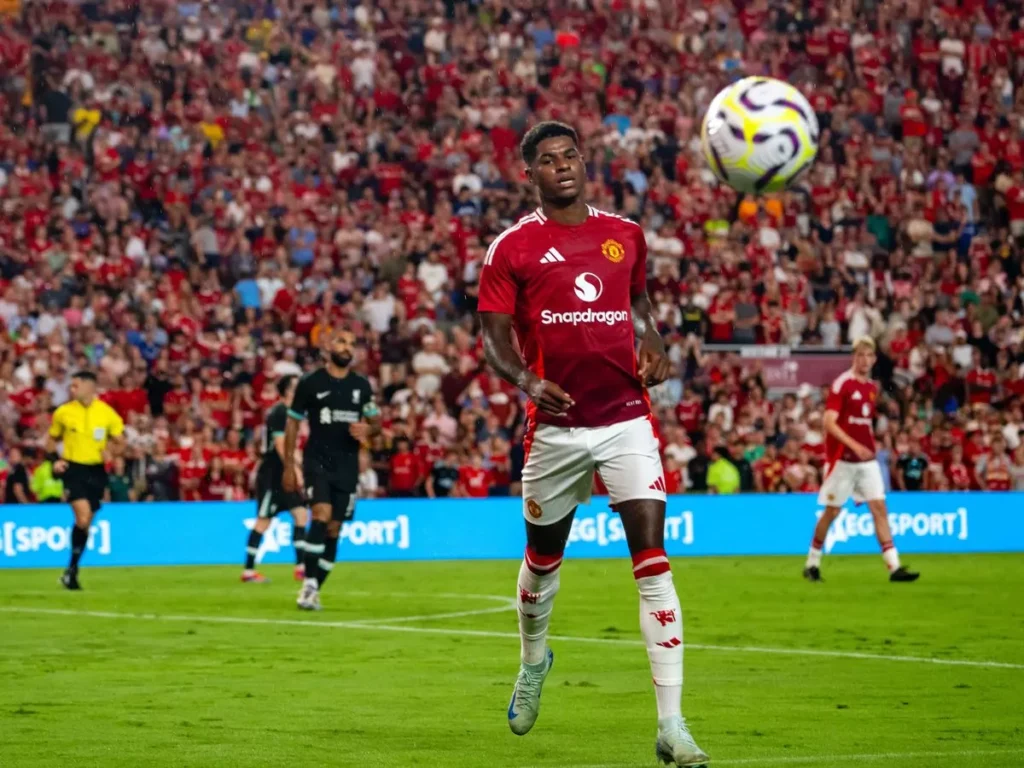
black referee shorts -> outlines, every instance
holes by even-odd
[[[68,466],[64,474],[60,476],[64,484],[66,498],[68,502],[75,502],[83,499],[88,501],[93,512],[100,509],[107,483],[108,476],[103,464],[92,465],[68,462]]]

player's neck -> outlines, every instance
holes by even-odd
[[[541,200],[541,208],[545,216],[552,221],[563,226],[578,226],[584,223],[589,215],[588,207],[582,196],[570,202],[564,204],[558,201]]]
[[[338,379],[343,379],[347,377],[350,371],[350,367],[340,367],[330,362],[326,364],[326,369],[329,375]]]
[[[87,398],[78,398],[78,402],[84,407],[89,407],[95,399],[95,396]]]

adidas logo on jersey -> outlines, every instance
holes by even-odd
[[[564,257],[556,248],[550,248],[540,260],[540,263],[545,264],[562,262],[566,262]]]
[[[862,397],[859,391],[854,391],[851,397],[852,400],[858,400],[862,399]]]

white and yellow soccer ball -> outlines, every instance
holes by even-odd
[[[701,130],[702,149],[712,171],[722,181],[740,192],[757,194],[777,192],[787,187],[812,165],[818,150],[819,129],[816,115],[805,97],[792,85],[772,78],[756,76],[742,79],[723,89],[712,101],[705,115]]]

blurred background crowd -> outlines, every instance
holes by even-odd
[[[61,489],[40,452],[52,409],[67,399],[70,373],[81,367],[97,371],[105,398],[127,419],[128,453],[111,468],[111,499],[245,499],[276,377],[311,368],[324,329],[347,324],[365,343],[357,367],[374,381],[387,429],[363,455],[363,495],[515,495],[522,466],[523,402],[484,367],[474,315],[481,259],[490,240],[534,205],[517,158],[517,141],[530,123],[552,117],[579,129],[590,173],[589,201],[641,222],[648,236],[651,296],[677,370],[651,394],[660,421],[669,492],[810,491],[818,486],[823,458],[820,379],[772,384],[754,347],[841,355],[851,339],[869,333],[880,346],[879,458],[892,489],[1024,489],[1024,272],[1024,27],[1021,3],[978,0],[748,0],[145,0],[3,0],[0,4],[0,452],[6,502],[59,499]],[[806,92],[824,129],[817,163],[796,189],[771,199],[743,199],[717,184],[702,162],[697,135],[704,108],[723,84],[748,73],[788,79]]]

